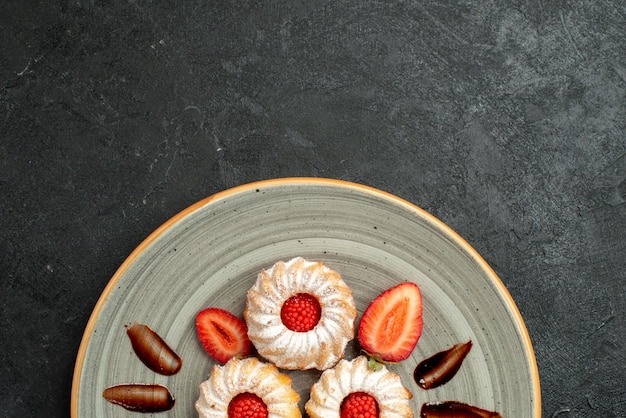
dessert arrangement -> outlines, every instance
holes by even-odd
[[[384,291],[372,300],[362,314],[357,328],[356,323],[358,315],[351,291],[339,273],[319,262],[297,257],[288,261],[278,261],[272,266],[259,272],[256,281],[246,293],[246,305],[242,317],[218,307],[208,307],[198,312],[195,321],[198,339],[207,354],[216,361],[207,380],[199,384],[200,394],[194,406],[201,418],[259,418],[302,417],[298,404],[301,396],[293,389],[291,377],[280,371],[319,370],[322,376],[311,387],[305,410],[310,418],[410,418],[415,416],[409,402],[414,397],[398,375],[389,369],[388,365],[406,360],[412,353],[422,334],[422,298],[419,286],[412,282],[402,282]],[[126,329],[137,357],[152,371],[165,375],[173,375],[181,369],[182,360],[159,335],[146,325],[134,323]],[[104,389],[103,395],[106,400],[128,410],[140,412],[162,412],[174,407],[174,397],[164,385],[121,384]],[[424,391],[446,384],[454,377],[472,346],[472,340],[452,346],[422,361],[414,370],[415,383]],[[502,417],[498,413],[455,401],[422,404],[419,417]],[[362,353],[352,359],[344,358],[347,344],[356,337]]]

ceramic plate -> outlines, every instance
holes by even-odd
[[[234,188],[217,194],[195,204],[174,217],[149,236],[124,262],[104,290],[87,325],[78,354],[72,387],[71,416],[77,418],[142,416],[105,401],[102,395],[104,388],[121,383],[155,383],[167,386],[177,401],[172,410],[157,415],[165,417],[197,417],[194,406],[199,393],[198,385],[207,378],[213,363],[198,342],[194,324],[195,314],[207,306],[219,306],[241,316],[245,305],[245,294],[261,269],[296,256],[322,261],[340,273],[353,292],[360,315],[370,301],[383,290],[405,280],[415,281],[423,291],[424,327],[422,336],[410,359],[388,367],[401,375],[404,384],[413,394],[412,407],[417,417],[423,403],[450,400],[459,401],[501,413],[503,417],[541,417],[538,373],[530,340],[521,317],[512,299],[500,280],[476,251],[448,227],[421,209],[393,195],[368,187],[336,180],[295,178],[264,181]],[[151,326],[182,358],[184,364],[178,374],[168,377],[155,374],[139,361],[131,346],[124,327],[135,321]],[[445,385],[426,391],[417,386],[413,379],[413,370],[421,360],[452,345],[472,339],[473,346],[456,376]],[[303,404],[308,398],[308,389],[318,376],[318,372],[290,372]],[[347,357],[352,357],[357,350],[353,343],[347,349]]]

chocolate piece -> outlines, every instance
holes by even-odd
[[[182,363],[181,359],[166,343],[159,335],[146,325],[137,323],[133,323],[127,330],[133,349],[140,360],[149,368],[155,372],[167,376],[175,374],[181,369]]]
[[[161,412],[169,410],[174,406],[175,401],[168,389],[162,385],[140,384],[122,384],[106,388],[103,393],[103,397],[110,402],[131,411],[148,413],[157,412]]]
[[[458,371],[464,359],[472,347],[472,343],[470,339],[468,342],[456,344],[449,349],[435,354],[419,363],[415,369],[414,374],[414,379],[417,384],[424,389],[431,389],[442,385],[448,382]]]
[[[420,418],[503,418],[499,413],[479,408],[465,403],[453,401],[445,401],[447,402],[429,403],[423,404],[420,413]]]

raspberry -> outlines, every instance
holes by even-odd
[[[228,418],[268,418],[268,412],[267,407],[261,398],[252,393],[245,392],[237,395],[230,401],[228,408]]]
[[[312,295],[304,293],[299,293],[287,299],[284,303],[281,309],[281,319],[284,325],[289,329],[296,332],[306,332],[312,330],[317,324],[321,316],[321,307],[318,300]]]
[[[379,418],[379,410],[377,400],[371,395],[364,392],[354,392],[347,395],[342,402],[340,410],[340,418]]]

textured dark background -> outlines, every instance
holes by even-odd
[[[217,191],[251,181],[284,176],[322,176],[359,182],[394,193],[428,210],[462,235],[493,266],[518,304],[534,343],[541,377],[544,416],[626,417],[626,3],[622,1],[453,1],[449,2],[243,1],[22,1],[0,3],[0,415],[8,417],[68,417],[72,370],[83,329],[101,291],[122,261],[156,227],[185,207]]]

